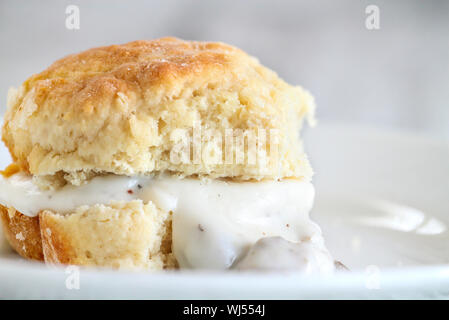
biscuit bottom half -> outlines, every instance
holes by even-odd
[[[35,217],[28,217],[13,208],[6,208],[0,204],[0,212],[5,236],[13,248],[22,256],[29,259],[44,261],[51,264],[68,264],[88,266],[98,266],[122,269],[136,269],[159,270],[167,268],[176,268],[177,265],[171,250],[171,214],[157,209],[152,203],[144,204],[140,199],[127,202],[116,202],[107,206],[103,205],[84,206],[77,208],[74,212],[61,214],[47,210],[42,211]]]

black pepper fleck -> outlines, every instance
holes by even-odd
[[[142,187],[139,183],[137,186],[138,186],[138,189],[142,189]]]

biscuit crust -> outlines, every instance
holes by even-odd
[[[1,225],[3,226],[4,234],[13,249],[23,257],[33,260],[43,261],[44,259],[40,230],[39,219],[38,217],[29,217],[24,215],[12,208],[7,208],[1,205],[0,206],[0,211]]]
[[[174,38],[162,38],[151,41],[140,41],[92,49],[60,59],[43,72],[29,77],[18,90],[10,90],[2,137],[16,163],[23,169],[36,176],[54,175],[59,172],[72,176],[80,173],[84,177],[99,172],[132,175],[166,171],[184,175],[199,175],[213,178],[228,177],[239,179],[255,179],[293,177],[309,180],[312,172],[298,135],[304,117],[313,118],[314,102],[309,93],[301,88],[288,85],[272,71],[264,67],[254,58],[237,48],[221,43],[185,41]],[[211,159],[211,149],[217,148],[217,142],[204,137],[201,142],[203,153],[199,163],[175,163],[170,160],[170,154],[179,141],[179,130],[188,130],[198,125],[224,135],[225,129],[256,130],[262,128],[279,130],[276,160],[269,158],[268,163],[249,165],[245,163],[222,164]],[[267,143],[267,149],[274,148]]]

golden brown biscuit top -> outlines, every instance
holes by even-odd
[[[174,38],[168,37],[150,41],[142,40],[120,45],[115,45],[90,49],[81,53],[70,55],[57,61],[44,71],[31,77],[24,83],[25,91],[35,89],[35,102],[38,106],[44,100],[56,97],[70,99],[73,106],[78,107],[77,111],[91,113],[98,104],[98,100],[107,99],[118,92],[124,93],[135,92],[139,89],[160,86],[172,86],[186,76],[198,76],[207,71],[215,70],[219,72],[236,71],[236,65],[245,66],[246,63],[255,64],[247,60],[254,60],[241,50],[222,43],[185,41]]]

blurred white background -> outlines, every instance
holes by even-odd
[[[260,59],[262,63],[275,70],[290,83],[302,85],[313,93],[317,100],[319,121],[371,125],[413,131],[449,140],[449,1],[348,1],[319,0],[303,1],[229,0],[225,1],[187,0],[144,1],[136,0],[32,1],[0,0],[0,82],[1,112],[5,111],[7,87],[17,86],[33,73],[37,73],[62,56],[84,50],[91,47],[171,35],[186,39],[223,41],[238,46]],[[65,27],[66,7],[72,3],[80,8],[80,30],[69,30]],[[368,30],[365,26],[367,5],[377,5],[380,10],[380,30]]]

